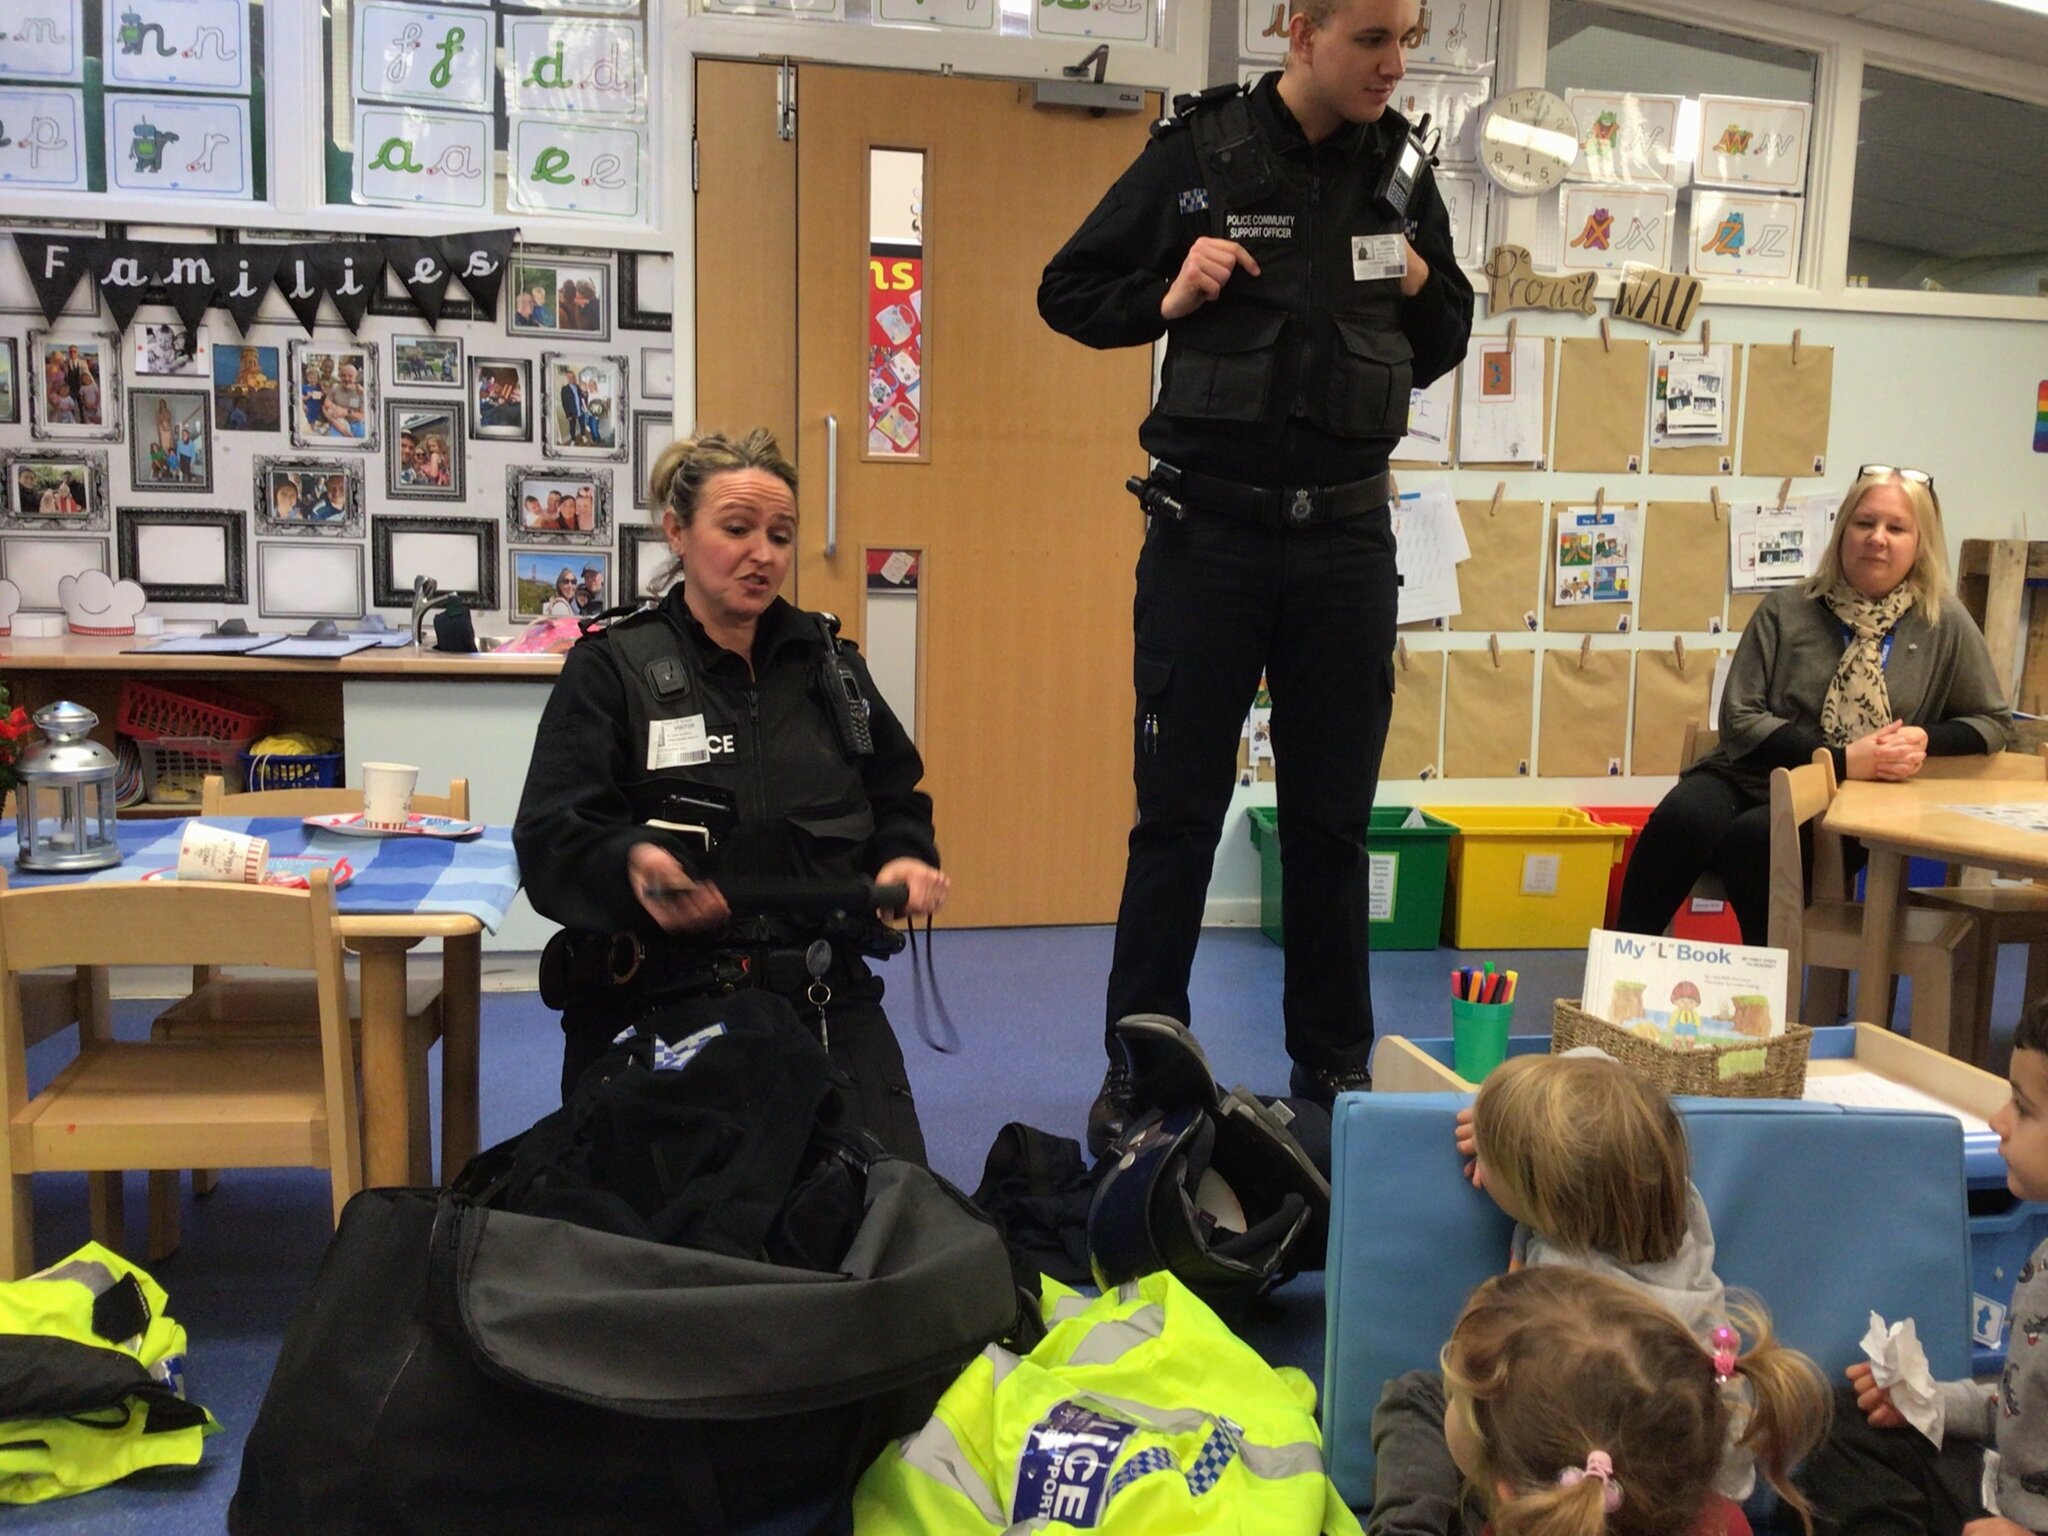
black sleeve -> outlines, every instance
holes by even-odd
[[[1039,314],[1055,330],[1096,349],[1150,344],[1166,333],[1159,306],[1195,239],[1207,229],[1205,213],[1179,211],[1179,193],[1202,185],[1187,130],[1177,130],[1151,141],[1044,269],[1038,293]]]
[[[1402,326],[1413,350],[1413,385],[1420,389],[1450,371],[1464,358],[1472,328],[1475,296],[1469,280],[1457,263],[1447,209],[1432,173],[1422,179],[1416,190],[1414,247],[1430,269],[1430,277],[1419,292],[1403,301]]]
[[[1928,741],[1927,755],[1940,757],[1949,756],[1982,755],[1989,753],[1990,746],[1981,732],[1970,720],[1958,718],[1938,722],[1926,727]]]
[[[524,887],[535,910],[571,929],[604,933],[650,928],[651,920],[633,895],[626,867],[627,851],[638,841],[654,842],[683,857],[679,846],[636,823],[622,785],[629,770],[625,686],[601,641],[577,644],[568,654],[541,718],[513,833]]]
[[[1846,755],[1844,747],[1830,747],[1820,729],[1796,723],[1789,723],[1777,729],[1749,753],[1737,760],[1745,766],[1767,771],[1779,767],[1796,768],[1810,763],[1815,750],[1826,747],[1833,757],[1837,782],[1846,780]]]
[[[924,772],[921,756],[873,682],[864,660],[848,646],[841,651],[852,664],[870,707],[870,729],[875,752],[862,763],[862,780],[877,826],[866,852],[867,871],[871,875],[896,857],[912,857],[938,868],[940,861],[935,839],[932,797],[918,788]]]

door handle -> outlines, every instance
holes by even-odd
[[[824,553],[828,558],[836,555],[837,547],[838,493],[838,479],[837,475],[839,428],[837,415],[828,414],[825,418],[827,441],[826,516]]]

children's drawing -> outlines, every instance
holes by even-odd
[[[1694,275],[1792,282],[1797,273],[1803,198],[1744,194],[1700,189],[1694,193],[1688,270]]]
[[[1811,108],[1804,102],[1759,100],[1708,94],[1700,97],[1700,129],[1693,178],[1695,185],[1749,187],[1794,193],[1804,190]]]

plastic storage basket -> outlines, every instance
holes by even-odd
[[[243,760],[251,736],[229,741],[208,737],[166,737],[138,742],[142,765],[145,801],[150,804],[199,806],[203,779],[210,775],[221,775],[227,794],[243,791]]]
[[[251,791],[263,791],[339,787],[342,783],[343,753],[305,754],[261,753],[242,752],[240,759],[246,788]]]
[[[244,744],[259,737],[276,715],[272,706],[208,685],[189,682],[176,691],[129,678],[122,683],[117,706],[117,731],[144,743],[166,738],[207,738],[216,743],[236,742]]]

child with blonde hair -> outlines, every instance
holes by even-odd
[[[1689,1325],[1630,1283],[1584,1269],[1546,1265],[1491,1279],[1473,1293],[1444,1351],[1446,1446],[1496,1536],[1679,1536],[1748,1531],[1740,1510],[1715,1496],[1714,1481],[1738,1416],[1743,1448],[1761,1461],[1769,1480],[1812,1532],[1805,1502],[1790,1482],[1790,1471],[1825,1432],[1830,1400],[1814,1362],[1776,1341],[1762,1312],[1743,1309],[1704,1344]]]
[[[1634,1287],[1680,1319],[1702,1345],[1730,1322],[1725,1290],[1714,1268],[1714,1237],[1704,1202],[1689,1180],[1689,1153],[1681,1120],[1662,1091],[1601,1052],[1512,1057],[1488,1075],[1472,1107],[1459,1113],[1455,1138],[1472,1180],[1516,1223],[1509,1256],[1510,1270],[1558,1266],[1593,1271]],[[1378,1464],[1372,1530],[1395,1536],[1445,1536],[1457,1530],[1456,1477],[1442,1449],[1442,1395],[1433,1373],[1414,1372],[1388,1383],[1372,1423]],[[1737,1503],[1754,1491],[1754,1457],[1743,1447],[1739,1394],[1715,1490]]]

